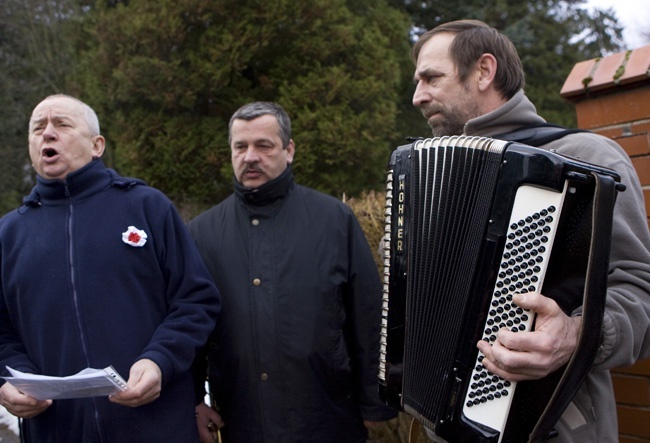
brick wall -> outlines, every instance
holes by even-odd
[[[560,94],[575,104],[579,128],[588,129],[613,139],[623,147],[631,158],[643,187],[647,214],[650,214],[650,45],[636,49],[577,63],[567,78]],[[650,359],[640,361],[632,367],[618,369],[612,372],[617,404],[620,443],[631,443],[650,442]]]

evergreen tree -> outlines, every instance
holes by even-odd
[[[479,19],[501,31],[511,39],[517,48],[526,72],[526,93],[536,105],[540,114],[549,121],[570,126],[575,126],[575,110],[558,93],[575,63],[587,59],[599,57],[606,53],[620,50],[622,31],[611,10],[585,10],[586,0],[549,0],[541,2],[532,2],[517,0],[465,0],[461,3],[438,0],[390,0],[393,6],[407,10],[413,24],[413,39],[423,32],[445,22],[461,19]]]
[[[84,52],[75,82],[99,112],[116,166],[124,174],[140,176],[165,192],[178,203],[198,205],[191,212],[216,202],[232,191],[232,175],[227,137],[228,118],[238,107],[249,101],[276,101],[285,107],[292,119],[297,152],[294,167],[299,182],[337,196],[383,186],[384,168],[395,138],[400,62],[408,57],[408,19],[381,0],[317,0],[301,2],[282,0],[140,0],[112,7],[100,6],[92,15],[84,41],[92,42]]]
[[[76,3],[68,0],[4,0],[0,12],[0,101],[2,105],[0,109],[0,215],[16,208],[33,184],[33,173],[30,166],[27,143],[27,128],[32,109],[44,96],[62,91],[65,77],[71,64],[73,50],[66,22],[76,15]]]
[[[534,3],[509,0],[467,0],[461,3],[436,0],[316,0],[308,2],[277,0],[4,0],[0,15],[0,98],[0,215],[17,205],[34,182],[27,153],[27,122],[32,108],[47,94],[63,92],[78,96],[97,110],[109,145],[104,160],[124,174],[140,176],[167,193],[180,205],[194,203],[191,214],[223,198],[231,189],[230,153],[227,144],[227,118],[243,103],[254,100],[274,100],[285,106],[292,117],[297,148],[295,168],[299,181],[334,195],[357,195],[361,190],[382,188],[387,155],[408,136],[427,136],[431,133],[420,113],[411,105],[413,68],[408,50],[419,33],[445,21],[471,17],[483,20],[506,33],[517,45],[527,73],[527,92],[543,116],[556,123],[574,125],[574,109],[558,96],[560,88],[574,63],[620,49],[620,31],[611,11],[583,11],[585,0],[552,0]]]

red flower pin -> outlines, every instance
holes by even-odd
[[[146,232],[137,228],[133,226],[129,226],[126,232],[122,232],[122,238],[123,242],[129,245],[136,247],[141,247],[145,244],[147,240],[147,236]]]

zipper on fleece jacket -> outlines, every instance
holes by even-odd
[[[75,312],[75,316],[82,346],[82,349],[86,363],[86,367],[90,367],[88,348],[86,338],[82,324],[79,306],[79,302],[75,276],[75,264],[76,258],[74,252],[74,239],[73,235],[74,227],[74,205],[73,198],[70,192],[67,180],[64,180],[65,195],[68,199],[69,205],[69,209],[67,225],[68,237],[68,256],[70,264],[70,281],[72,289],[73,301]],[[95,404],[94,398],[92,399],[93,407],[93,419],[95,423],[97,431],[100,441],[103,441],[99,417],[99,411]]]
[[[67,226],[68,236],[68,256],[70,264],[70,280],[72,289],[73,303],[75,310],[75,317],[77,321],[83,353],[86,363],[86,367],[90,366],[88,355],[86,339],[82,326],[76,283],[75,272],[74,240],[73,235],[74,228],[73,224],[74,208],[73,199],[71,195],[67,181],[64,180],[65,195],[68,199],[69,203],[69,210]]]

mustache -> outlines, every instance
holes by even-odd
[[[442,112],[443,110],[440,106],[432,105],[427,105],[429,106],[424,106],[420,108],[422,115],[428,120],[431,116]]]

